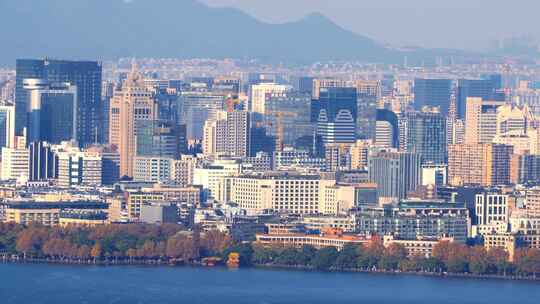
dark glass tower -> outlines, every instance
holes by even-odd
[[[457,118],[461,119],[465,119],[466,105],[466,101],[468,97],[480,97],[485,100],[489,100],[504,101],[504,94],[496,93],[500,85],[500,81],[496,79],[461,79],[458,80],[457,97],[456,99],[457,103],[456,108],[457,114]]]
[[[101,90],[102,68],[100,63],[89,61],[80,61],[48,60],[21,59],[16,61],[16,90],[15,94],[16,106],[16,133],[21,134],[23,128],[27,126],[26,110],[27,97],[27,93],[23,86],[23,80],[30,78],[47,80],[50,83],[71,83],[77,87],[77,124],[76,128],[77,140],[81,146],[84,146],[102,140],[100,129],[103,127],[100,120],[101,100]]]
[[[311,106],[311,114],[312,122],[317,123],[317,136],[319,136],[324,144],[335,143],[353,143],[356,139],[357,107],[357,93],[355,88],[333,87],[335,88],[321,88],[319,94],[319,99],[313,100]]]
[[[24,87],[27,91],[27,141],[29,143],[43,141],[54,144],[57,144],[63,141],[69,141],[76,138],[76,126],[77,98],[76,87],[68,83],[48,84],[46,81],[38,79],[24,79],[25,83]]]
[[[423,112],[413,112],[407,113],[407,152],[418,153],[422,158],[422,163],[430,163],[441,164],[446,163],[446,155],[447,151],[446,144],[446,121],[442,114],[436,111],[427,111]]]
[[[35,181],[46,180],[54,178],[57,176],[56,171],[58,161],[56,156],[49,146],[41,142],[34,142],[29,145],[29,181]]]
[[[421,79],[419,78],[414,80],[414,106],[416,110],[422,110],[423,106],[439,107],[441,112],[445,117],[448,113],[451,97],[452,81],[449,79]]]

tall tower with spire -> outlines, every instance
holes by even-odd
[[[132,64],[132,69],[127,78],[124,82],[121,89],[115,92],[111,102],[109,115],[110,119],[109,126],[109,142],[117,147],[120,157],[120,176],[133,177],[133,166],[134,158],[137,154],[137,142],[145,129],[153,124],[156,115],[154,98],[152,94],[144,85],[144,76],[140,71],[135,59]]]

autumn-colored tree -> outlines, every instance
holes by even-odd
[[[516,250],[515,258],[515,262],[517,269],[520,274],[525,275],[531,274],[535,276],[540,272],[540,250],[532,248],[523,248]]]
[[[434,258],[438,259],[444,263],[448,261],[448,256],[450,249],[451,244],[450,242],[445,240],[446,241],[440,241],[436,244],[435,244],[433,248],[432,255]]]
[[[100,243],[98,242],[96,242],[94,246],[92,248],[90,253],[92,258],[94,259],[94,263],[95,262],[100,259],[101,259],[103,253],[102,252],[102,248]]]
[[[495,267],[498,274],[506,275],[512,271],[513,267],[513,266],[509,261],[509,257],[508,253],[502,248],[496,247],[495,248],[491,248],[488,252],[488,257],[489,263]]]
[[[168,256],[172,258],[181,259],[184,261],[190,261],[199,257],[199,248],[196,243],[192,237],[182,236],[174,236],[169,238],[167,242],[166,252]]]
[[[17,236],[16,247],[17,250],[25,255],[30,254],[36,255],[41,253],[41,249],[44,242],[48,239],[48,235],[49,231],[44,227],[35,226],[31,226],[21,231]]]
[[[90,247],[86,245],[83,245],[78,248],[77,257],[80,259],[88,259],[91,255],[91,251]]]
[[[379,268],[387,270],[396,270],[402,262],[406,260],[407,256],[407,250],[402,244],[392,243],[385,249],[382,256],[379,260],[378,264]]]
[[[215,230],[205,232],[202,236],[200,240],[201,249],[204,251],[204,255],[211,256],[220,255],[226,247],[230,246],[232,243],[231,237],[222,232]]]
[[[474,274],[485,274],[494,272],[495,270],[489,260],[487,251],[486,251],[485,247],[481,246],[476,246],[469,249],[469,270]]]
[[[358,260],[358,266],[361,268],[371,268],[377,266],[384,253],[385,249],[383,242],[381,238],[377,236],[373,236],[363,247],[363,251]]]

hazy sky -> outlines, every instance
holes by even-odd
[[[487,47],[490,41],[511,36],[533,35],[536,39],[540,36],[540,0],[200,0],[212,6],[229,6],[238,8],[263,21],[278,23],[297,20],[312,12],[320,12],[341,26],[379,41],[401,46],[410,45],[430,47],[445,47],[467,49],[482,49]]]

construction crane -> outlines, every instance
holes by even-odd
[[[265,115],[271,115],[276,117],[276,149],[279,151],[283,151],[284,147],[284,129],[283,118],[286,117],[296,118],[297,117],[297,113],[293,112],[283,111],[267,111],[266,110]]]

